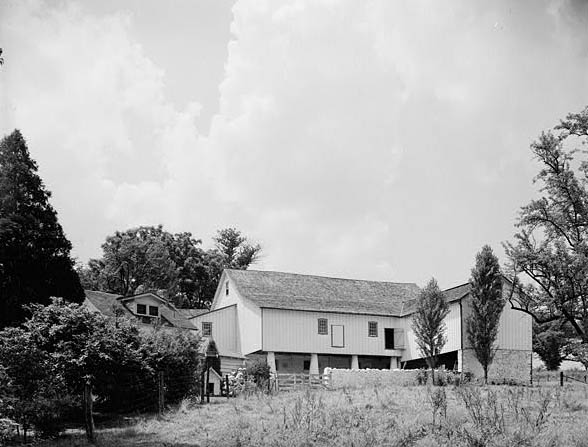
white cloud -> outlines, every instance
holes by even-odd
[[[60,211],[60,217],[81,258],[95,256],[105,235],[132,225],[162,223],[174,230],[188,230],[205,239],[222,226],[235,225],[263,244],[266,253],[260,267],[324,274],[423,282],[435,274],[447,287],[467,276],[474,254],[484,242],[496,245],[511,235],[515,210],[528,198],[533,170],[526,147],[539,130],[554,124],[558,118],[583,106],[588,85],[585,42],[586,24],[568,11],[579,6],[568,2],[475,4],[470,2],[368,2],[299,0],[283,2],[236,2],[224,78],[220,84],[219,111],[205,133],[195,127],[200,108],[194,98],[187,98],[187,109],[179,110],[165,97],[165,71],[152,62],[132,32],[133,15],[91,16],[75,5],[63,7],[38,1],[4,4],[1,34],[7,63],[1,71],[2,131],[21,128]],[[175,48],[179,57],[190,57],[189,50]]]

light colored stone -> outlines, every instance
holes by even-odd
[[[532,351],[520,350],[498,349],[495,354],[494,359],[488,370],[488,379],[489,383],[502,383],[506,382],[529,383],[531,379],[532,363]],[[483,368],[476,358],[473,349],[464,349],[462,353],[462,371],[472,373],[477,379],[483,379]]]
[[[316,375],[320,374],[319,373],[318,354],[314,353],[311,356],[309,371],[309,374]]]
[[[385,369],[381,370],[375,369],[364,369],[358,370],[325,368],[325,375],[329,375],[329,386],[334,389],[339,388],[355,388],[367,386],[387,386],[392,385],[401,386],[414,385],[418,370],[395,370]]]
[[[270,368],[270,371],[275,374],[276,372],[276,368],[275,353],[273,352],[268,352],[267,355],[267,363]]]

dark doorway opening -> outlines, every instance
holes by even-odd
[[[394,329],[392,328],[386,328],[384,329],[385,341],[385,349],[395,349],[394,344]]]

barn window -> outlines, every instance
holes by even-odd
[[[229,295],[229,281],[226,281],[225,285],[225,289],[226,295]]]
[[[147,306],[144,304],[137,304],[136,307],[137,314],[146,315],[147,315]]]
[[[205,336],[212,336],[212,322],[202,322],[202,335]]]
[[[159,315],[158,312],[158,306],[149,306],[149,315],[152,316],[157,317]]]
[[[321,335],[328,335],[328,320],[324,318],[319,318],[318,321],[318,334]]]
[[[371,337],[378,337],[378,327],[377,322],[373,321],[369,321],[368,324],[368,336]]]

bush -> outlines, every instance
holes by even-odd
[[[271,370],[268,364],[261,360],[257,360],[246,367],[246,374],[254,379],[256,383],[269,380],[270,376]]]
[[[471,382],[473,376],[470,372],[462,373],[451,370],[435,370],[435,385],[440,386],[446,386],[450,385],[459,386],[463,384]],[[414,380],[416,385],[426,385],[430,382],[431,376],[431,370],[419,369]]]
[[[168,401],[175,401],[198,389],[198,365],[202,356],[199,352],[199,338],[190,333],[163,329],[142,333],[134,323],[124,318],[111,319],[75,304],[67,304],[56,298],[50,306],[32,305],[32,317],[20,328],[7,328],[0,332],[0,419],[7,417],[21,424],[25,430],[33,426],[41,436],[51,437],[59,434],[67,418],[81,417],[81,397],[86,380],[91,381],[97,409],[124,412],[139,409],[155,408],[157,398],[156,387],[157,371],[165,371]]]

